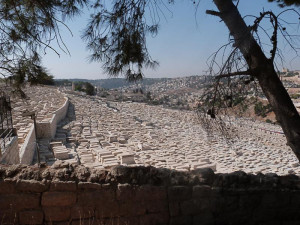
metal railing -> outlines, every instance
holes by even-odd
[[[10,97],[5,94],[4,92],[0,93],[0,156],[2,155],[9,144],[12,140],[14,136],[18,136],[17,135],[16,129],[13,128],[12,115],[12,111]]]
[[[4,155],[5,150],[10,143],[12,139],[16,136],[16,130],[14,129],[8,129],[8,128],[4,130],[0,130],[0,157],[3,153]]]

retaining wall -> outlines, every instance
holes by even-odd
[[[21,148],[19,149],[20,159],[19,163],[26,164],[31,164],[33,160],[34,154],[36,150],[36,137],[35,132],[34,125],[32,125],[29,132],[28,133]]]
[[[63,106],[54,112],[50,121],[48,122],[38,122],[36,123],[37,127],[38,138],[52,138],[55,136],[57,125],[66,116],[69,104],[69,100],[66,96],[65,98],[65,102]],[[32,125],[21,148],[19,151],[20,159],[17,163],[26,164],[31,164],[33,159],[34,154],[36,149],[36,142],[34,126]]]
[[[156,169],[152,167],[143,167],[129,168],[118,166],[109,171],[89,169],[82,166],[75,166],[55,163],[51,168],[43,168],[20,166],[0,166],[0,217],[3,222],[17,224],[70,224],[151,225],[170,224],[174,225],[189,224],[235,225],[248,224],[300,224],[300,178],[292,175],[280,177],[274,174],[262,175],[253,175],[240,172],[229,174],[215,174],[209,169],[198,170],[190,173],[178,172],[165,169]]]
[[[67,113],[69,104],[69,100],[66,96],[65,98],[65,102],[63,106],[54,112],[49,122],[38,122],[37,125],[37,130],[38,138],[54,138],[56,132],[57,124],[63,119],[64,119]]]
[[[11,140],[5,148],[5,153],[4,151],[3,155],[0,155],[0,163],[14,164],[18,164],[20,162],[19,151],[18,144],[18,140],[17,136],[13,136],[12,138],[11,136]]]

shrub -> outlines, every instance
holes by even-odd
[[[293,99],[298,99],[300,96],[300,94],[292,94],[289,96]]]
[[[266,114],[272,111],[272,109],[270,105],[270,104],[265,105],[264,106],[262,102],[257,102],[259,103],[256,103],[254,108],[255,112],[255,114],[259,116],[266,117]]]
[[[273,124],[273,122],[269,119],[268,119],[264,122]]]

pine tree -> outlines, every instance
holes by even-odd
[[[0,75],[11,83],[10,84],[17,88],[26,81],[33,83],[38,83],[41,77],[49,79],[50,78],[46,69],[41,64],[41,53],[46,54],[46,49],[50,49],[59,55],[58,51],[50,46],[53,41],[57,41],[63,51],[68,52],[60,35],[59,25],[64,24],[63,20],[78,14],[83,5],[87,3],[87,0],[5,0],[0,0]]]

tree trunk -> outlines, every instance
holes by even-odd
[[[291,99],[279,78],[274,68],[273,61],[267,58],[258,44],[255,40],[248,27],[242,18],[237,8],[233,3],[232,0],[213,0],[219,10],[221,19],[224,21],[235,41],[236,45],[240,50],[248,64],[249,68],[257,79],[275,114],[277,119],[280,124],[287,139],[287,143],[292,149],[299,161],[300,161],[300,117]]]

